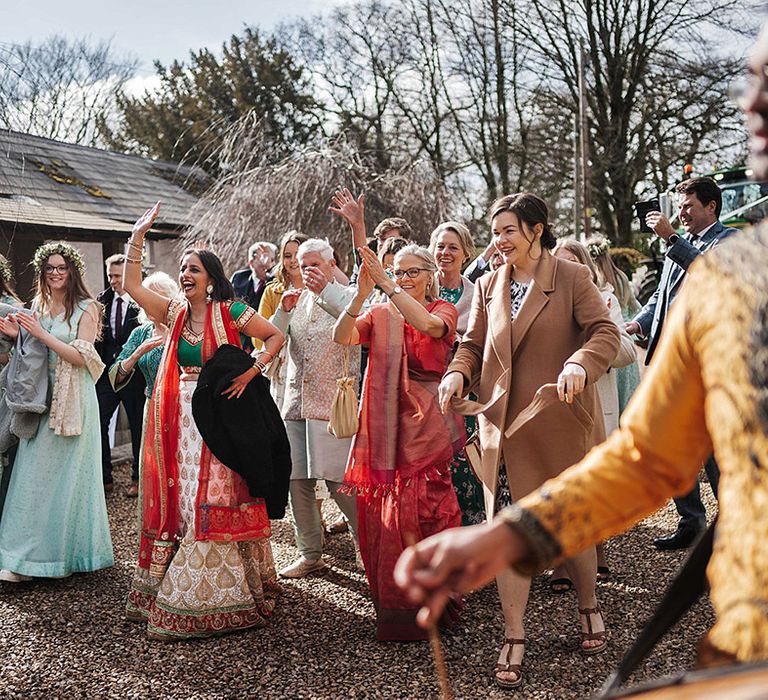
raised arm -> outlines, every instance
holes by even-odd
[[[142,286],[141,262],[144,245],[144,237],[151,227],[160,209],[159,200],[153,207],[144,212],[134,225],[131,238],[128,243],[128,251],[124,268],[123,282],[125,290],[136,303],[144,309],[148,316],[165,320],[170,299],[154,291]]]
[[[367,269],[363,266],[358,277],[357,293],[338,317],[333,330],[333,339],[336,343],[344,345],[360,345],[360,335],[356,327],[356,321],[366,300],[373,290],[374,283]]]
[[[366,232],[364,214],[365,195],[362,194],[355,198],[347,187],[342,190],[337,190],[332,198],[333,206],[329,207],[329,211],[344,219],[349,225],[352,231],[353,245],[353,250],[366,246]]]

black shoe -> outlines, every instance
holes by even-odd
[[[689,547],[695,542],[701,531],[698,529],[690,527],[679,527],[675,533],[671,535],[654,539],[653,543],[656,548],[664,551],[681,549],[685,549]]]

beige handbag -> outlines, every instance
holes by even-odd
[[[350,376],[350,347],[344,346],[342,357],[342,376],[336,380],[337,386],[331,409],[330,419],[327,428],[329,433],[339,439],[352,437],[357,432],[359,424],[358,417],[358,400],[355,388],[355,377]]]

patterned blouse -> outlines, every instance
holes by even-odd
[[[464,290],[461,284],[458,288],[453,289],[441,286],[439,289],[439,298],[452,304],[455,306],[461,298]]]
[[[510,285],[511,301],[511,317],[514,322],[524,301],[527,292],[530,286],[530,283],[523,284],[511,279]]]

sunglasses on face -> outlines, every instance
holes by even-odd
[[[60,274],[65,274],[68,270],[68,266],[66,265],[52,266],[54,265],[46,265],[44,268],[44,272],[47,274],[52,274],[57,271]]]
[[[404,277],[411,279],[417,278],[421,271],[428,271],[424,268],[413,267],[406,270],[400,270],[396,269],[392,271],[395,279],[400,279]]]

